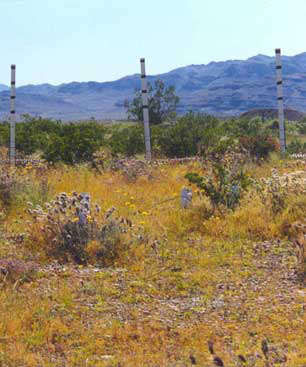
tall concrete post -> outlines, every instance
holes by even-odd
[[[16,89],[16,65],[11,65],[11,83],[10,104],[10,163],[11,165],[15,165],[15,126],[16,122],[15,109]]]
[[[145,59],[141,57],[140,61],[141,65],[141,75],[142,107],[143,114],[144,128],[145,143],[146,153],[146,159],[150,161],[151,159],[151,148],[150,135],[149,116],[148,99],[147,82],[145,68]]]
[[[280,138],[281,152],[285,154],[286,148],[286,134],[285,129],[284,114],[283,93],[283,88],[282,83],[283,85],[282,76],[281,51],[281,49],[277,48],[276,50],[275,48],[276,62],[277,86],[277,94],[278,106],[279,128]]]

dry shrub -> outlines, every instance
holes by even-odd
[[[8,159],[9,151],[9,149],[8,148],[4,146],[0,146],[0,160],[3,161]]]
[[[85,249],[88,260],[88,262],[102,266],[111,266],[122,260],[123,256],[128,248],[129,240],[127,235],[126,235],[131,226],[131,222],[122,218],[116,218],[110,217],[97,229],[96,233],[92,236],[92,240],[87,244]]]
[[[267,209],[271,210],[274,215],[276,215],[283,212],[286,207],[287,207],[288,199],[295,195],[302,195],[306,193],[306,189],[305,185],[306,179],[306,171],[297,171],[292,173],[281,175],[279,173],[276,169],[272,169],[272,173],[271,177],[267,178],[262,178],[257,184],[257,190],[261,197],[262,201],[265,205]]]
[[[92,160],[87,164],[88,166],[89,167],[95,170],[99,173],[103,172],[104,171],[110,167],[112,163],[112,158],[113,158],[111,153],[110,150],[105,147],[103,147],[103,148],[93,154]]]
[[[290,195],[286,201],[286,208],[282,212],[277,218],[278,230],[281,236],[289,236],[291,224],[304,218],[305,214],[306,200],[306,195]]]
[[[265,136],[256,134],[256,136],[241,136],[239,139],[240,146],[247,150],[254,159],[264,158],[264,159],[268,158],[271,152],[279,151],[280,147],[279,143],[277,139],[271,136]]]
[[[13,188],[15,183],[14,181],[14,177],[10,172],[9,168],[4,166],[5,167],[0,167],[0,199],[2,202],[4,206],[9,206],[11,201],[12,192],[12,188]]]
[[[121,171],[123,175],[124,178],[129,182],[136,182],[139,177],[143,177],[146,176],[150,178],[151,176],[152,178],[152,170],[148,163],[148,162],[142,160],[134,159],[119,159],[121,160],[117,160],[112,163],[111,168],[114,171]]]
[[[30,177],[27,175],[32,168],[32,163],[23,167],[11,167],[7,165],[0,166],[0,201],[3,203],[4,207],[9,207],[13,206],[13,203],[16,198],[24,195],[25,193],[33,191],[34,184],[30,182]],[[35,173],[37,173],[37,177],[41,178],[42,174],[42,169],[47,169],[42,167],[44,165],[36,165],[39,170]]]
[[[37,265],[33,262],[26,262],[16,258],[4,258],[0,260],[0,283],[4,284],[7,283],[13,283],[20,282],[29,281],[33,279],[38,269]]]
[[[90,202],[90,196],[85,193],[81,194],[74,192],[70,195],[63,193],[59,194],[54,201],[45,204],[44,210],[39,206],[27,208],[32,220],[29,223],[29,243],[36,249],[41,248],[46,256],[55,258],[63,263],[71,261],[80,264],[85,264],[89,262],[97,262],[101,265],[112,265],[119,256],[124,247],[124,235],[131,229],[132,224],[129,220],[114,216],[115,208],[110,209],[102,214],[98,205]]]
[[[287,236],[291,242],[295,245],[297,250],[298,268],[299,273],[304,280],[306,276],[306,223],[305,215],[306,199],[306,195],[300,195],[296,196],[292,195],[288,198],[286,208],[281,214],[278,219],[278,233],[282,236]]]
[[[289,239],[293,242],[296,247],[297,251],[298,271],[303,281],[305,281],[306,279],[306,218],[303,219],[295,222],[290,225],[288,229],[288,233]]]

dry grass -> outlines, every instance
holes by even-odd
[[[187,184],[184,176],[187,172],[202,170],[198,163],[185,165],[165,165],[155,168],[133,180],[119,172],[97,173],[83,166],[74,168],[60,167],[36,172],[36,167],[16,173],[28,177],[29,187],[18,192],[9,210],[2,208],[5,218],[2,222],[0,249],[1,256],[13,255],[25,261],[35,261],[41,265],[35,278],[16,287],[8,284],[0,290],[0,366],[68,366],[123,366],[190,366],[193,361],[202,366],[210,366],[216,356],[210,354],[207,344],[208,340],[214,341],[214,351],[226,366],[290,366],[301,367],[306,364],[305,341],[305,311],[306,289],[297,276],[298,263],[296,246],[288,240],[288,225],[298,220],[305,207],[305,194],[288,194],[285,207],[275,215],[255,191],[246,196],[234,213],[223,210],[213,213],[208,200],[198,194],[194,195],[192,209],[180,210],[179,195],[181,188]],[[45,243],[38,236],[29,253],[29,236],[19,239],[18,234],[26,232],[29,216],[24,210],[29,200],[41,205],[59,192],[88,192],[104,213],[114,205],[119,216],[131,219],[136,237],[111,268],[98,268],[94,266],[60,265],[42,256],[37,249]],[[304,165],[275,161],[259,166],[248,165],[249,175],[257,178],[270,176],[272,165],[277,166],[280,175],[303,169]],[[87,247],[94,257],[97,244],[91,241]],[[268,345],[268,354],[262,351],[263,339]],[[246,359],[246,364],[238,355]]]

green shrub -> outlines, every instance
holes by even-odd
[[[273,121],[269,124],[271,125],[268,125],[268,128],[274,131],[277,131],[278,133],[279,125],[279,121],[277,120],[271,120]]]
[[[50,142],[50,139],[55,136],[59,136],[61,132],[62,126],[61,122],[46,118],[40,118],[42,117],[35,118],[28,115],[23,115],[23,121],[16,124],[16,149],[21,152],[28,155],[33,153],[37,151],[43,151]]]
[[[136,126],[127,127],[122,129],[116,128],[113,129],[111,138],[109,143],[111,148],[112,152],[118,154],[118,153],[122,154],[126,156],[132,156],[136,154],[143,153],[145,152],[144,135],[143,126],[138,125]]]
[[[151,143],[153,154],[157,156],[165,156],[170,158],[192,156],[199,154],[205,157],[220,157],[232,150],[243,152],[248,152],[250,156],[256,159],[267,158],[270,153],[279,149],[279,144],[277,138],[271,136],[272,132],[270,126],[257,119],[235,119],[222,121],[212,116],[197,114],[190,112],[171,123],[167,123],[151,126]],[[67,164],[74,164],[93,160],[96,152],[103,146],[109,147],[112,154],[121,154],[127,156],[132,156],[138,154],[144,154],[145,150],[143,124],[128,127],[118,126],[107,128],[95,121],[65,124],[51,119],[35,118],[25,115],[23,123],[17,123],[16,130],[16,149],[25,154],[31,154],[38,151],[42,152],[44,158],[49,162],[63,162]],[[9,146],[9,125],[5,122],[0,128],[0,143]],[[298,150],[292,146],[292,150]]]
[[[10,127],[8,122],[4,122],[0,124],[0,145],[8,147],[9,146],[10,134]]]
[[[164,129],[164,130],[159,138],[158,143],[161,149],[162,154],[170,158],[179,157],[194,156],[197,152],[197,138],[194,133],[190,125],[184,122],[180,121],[175,125]]]
[[[291,154],[302,153],[306,151],[306,143],[303,144],[303,143],[296,139],[297,140],[293,140],[289,145],[288,144],[286,149],[287,153]]]
[[[260,135],[264,130],[265,126],[263,122],[262,122],[260,118],[256,117],[257,118],[241,118],[234,120],[232,120],[232,124],[231,131],[235,136],[252,136],[254,137]]]
[[[298,130],[300,134],[305,135],[306,135],[306,121],[301,123],[298,125]]]
[[[211,147],[215,145],[219,140],[221,135],[220,122],[219,120],[211,116],[200,115],[200,114],[189,113],[178,119],[177,123],[166,127],[160,130],[160,134],[159,139],[155,139],[160,148],[161,153],[168,157],[183,157],[196,155],[196,154],[201,152],[203,154],[207,153]]]
[[[61,161],[67,164],[74,164],[89,161],[94,158],[94,154],[104,143],[105,128],[96,122],[87,122],[76,124],[73,123],[62,125],[58,135],[54,133],[50,135],[45,146],[42,148],[43,154],[43,158],[52,163]]]
[[[20,152],[29,155],[39,151],[43,153],[43,157],[49,162],[55,163],[60,161],[69,164],[73,164],[92,160],[94,154],[105,142],[105,138],[106,129],[103,125],[99,124],[95,121],[65,124],[51,119],[41,118],[34,118],[28,115],[25,115],[22,122],[16,123],[16,149]],[[9,146],[9,124],[4,124],[0,130],[3,144]]]
[[[212,175],[205,178],[196,173],[188,173],[185,177],[192,183],[196,184],[199,189],[209,198],[214,209],[221,205],[223,205],[230,209],[234,209],[238,205],[243,193],[251,183],[248,177],[241,171],[236,173],[217,163],[213,168]]]

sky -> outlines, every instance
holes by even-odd
[[[176,68],[192,64],[206,64],[212,61],[222,61],[232,59],[244,59],[259,54],[273,55],[275,48],[280,47],[284,55],[294,55],[306,51],[306,0],[127,0],[0,0],[0,84],[9,84],[10,64],[16,64],[17,85],[50,83],[55,85],[75,81],[112,81],[131,74],[139,73],[140,66],[139,59],[145,56],[147,73],[152,75],[167,72]]]

